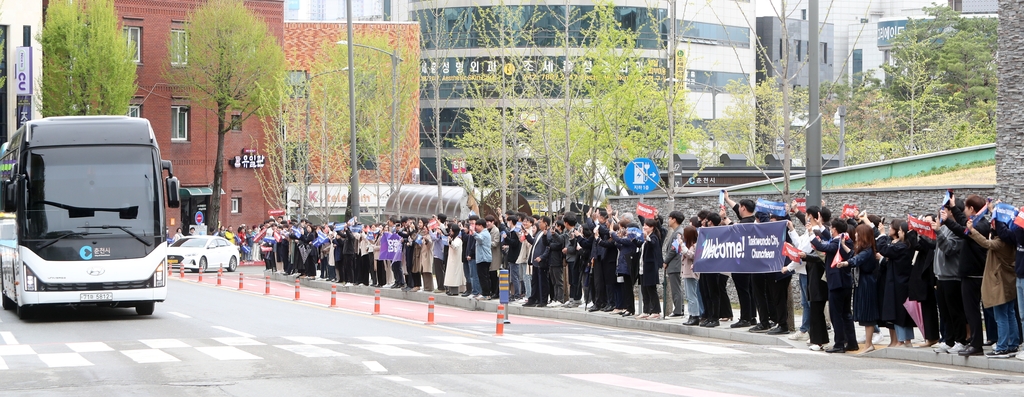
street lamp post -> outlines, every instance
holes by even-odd
[[[840,128],[839,143],[839,167],[845,167],[845,150],[846,152],[845,143],[845,117],[847,113],[846,105],[840,105],[837,110],[834,118],[836,125]]]
[[[390,183],[391,187],[391,194],[395,194],[395,154],[397,150],[397,116],[399,100],[398,96],[398,72],[399,62],[404,61],[398,54],[397,47],[394,52],[371,46],[351,42],[351,30],[348,40],[339,41],[335,44],[349,46],[349,64],[352,65],[352,47],[358,47],[378,51],[391,57],[392,75],[392,109],[391,140],[392,160],[390,165],[391,173]],[[352,173],[352,179],[349,194],[353,216],[359,217],[359,187],[357,162],[355,116],[354,79],[350,70],[349,82],[350,96],[349,106],[350,110],[350,150]]]

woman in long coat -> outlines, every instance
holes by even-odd
[[[452,224],[449,230],[449,251],[447,259],[444,283],[446,291],[446,295],[453,296],[459,294],[459,288],[465,284],[465,278],[462,260],[463,242],[460,237],[461,229],[457,224]]]
[[[663,257],[661,239],[662,233],[657,221],[653,219],[646,219],[643,226],[644,235],[641,247],[641,260],[639,274],[644,314],[638,317],[644,319],[660,319],[660,305],[657,293],[657,286],[659,282],[659,270],[664,262]]]
[[[909,283],[912,271],[912,265],[914,250],[909,246],[907,236],[908,230],[906,222],[901,220],[894,220],[891,224],[892,228],[887,235],[877,240],[878,251],[887,261],[885,268],[885,281],[881,286],[881,320],[894,325],[895,331],[889,347],[895,347],[901,343],[908,347],[912,347],[914,321],[905,308],[904,303],[909,299]],[[916,233],[912,233],[912,237],[916,237]]]
[[[870,226],[861,224],[856,229],[854,256],[848,260],[840,263],[839,268],[848,266],[859,270],[854,294],[853,309],[854,320],[865,328],[867,348],[864,353],[876,350],[870,342],[880,318],[880,305],[878,299],[878,288],[875,273],[878,267],[876,243],[873,230]],[[842,245],[843,252],[849,252],[849,247]]]

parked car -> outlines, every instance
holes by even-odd
[[[237,269],[239,261],[238,257],[239,253],[238,247],[224,238],[217,236],[189,236],[176,241],[168,247],[167,254],[168,265],[173,268],[181,266],[195,273],[222,268],[229,272],[233,272]]]

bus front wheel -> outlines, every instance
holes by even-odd
[[[32,318],[34,314],[34,310],[27,306],[21,305],[16,306],[17,316],[22,320],[27,320]]]
[[[13,310],[17,307],[16,303],[5,295],[2,298],[2,305],[3,309],[8,311]]]
[[[145,302],[136,304],[135,309],[138,315],[153,315],[155,308],[155,302]]]

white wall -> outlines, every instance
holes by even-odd
[[[8,32],[6,39],[7,49],[6,55],[7,65],[7,101],[8,105],[6,110],[8,123],[7,136],[13,134],[17,127],[16,106],[16,97],[14,83],[14,69],[16,48],[22,46],[24,41],[23,26],[27,25],[31,27],[33,54],[34,97],[33,106],[33,119],[41,118],[38,112],[39,85],[42,69],[41,57],[42,53],[40,45],[36,38],[41,31],[42,23],[42,0],[0,0],[0,25],[6,25]]]

